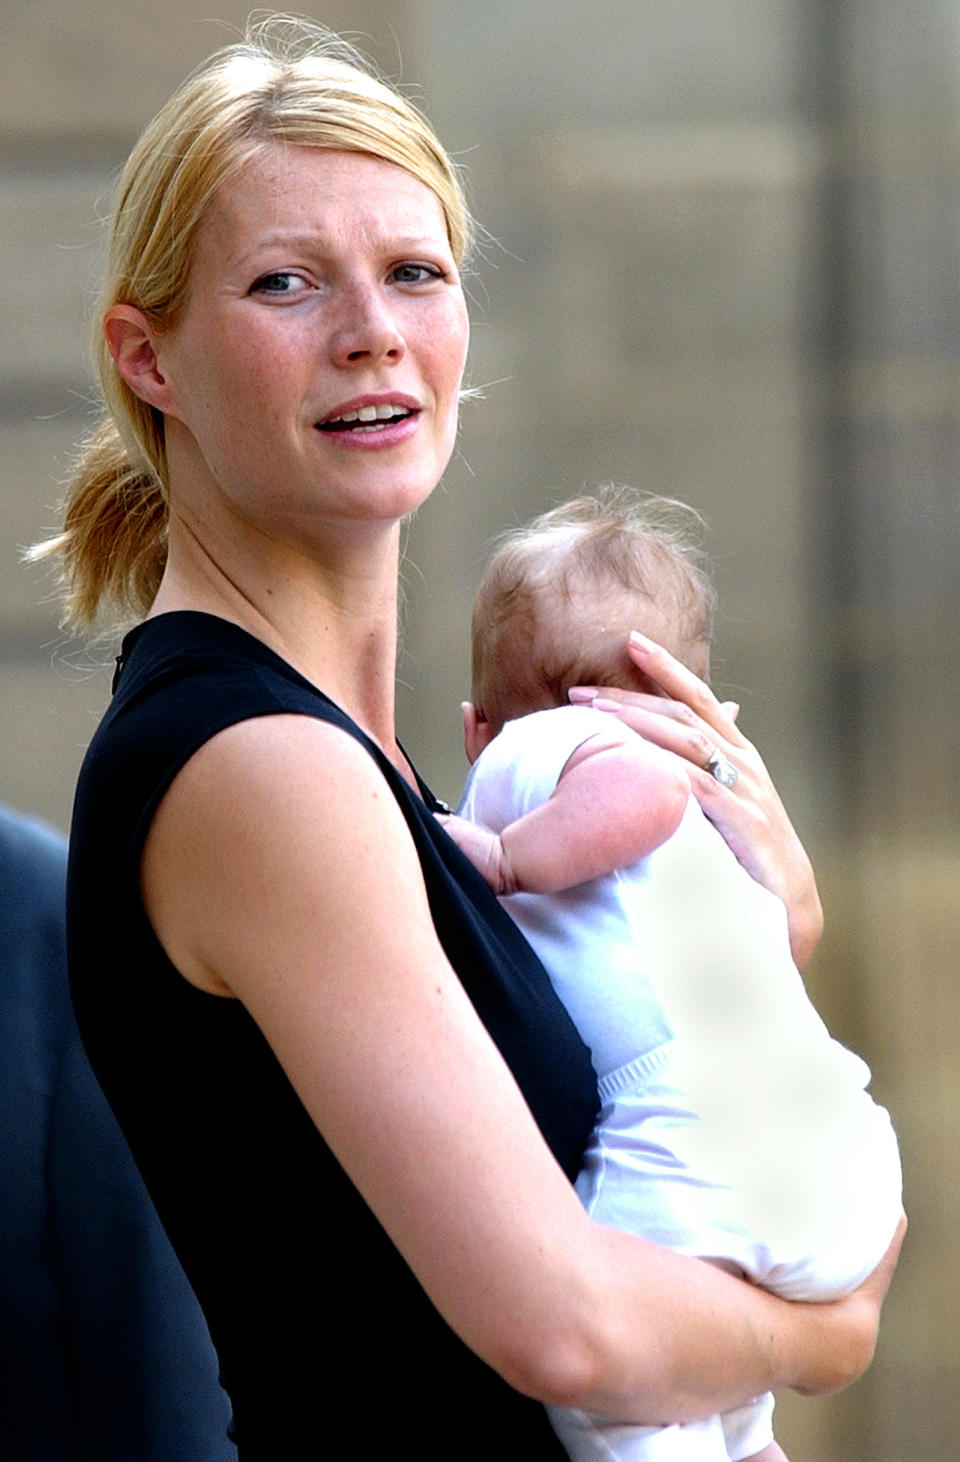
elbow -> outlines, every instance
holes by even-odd
[[[515,1389],[545,1405],[582,1410],[639,1425],[659,1425],[668,1420],[693,1420],[715,1408],[698,1408],[688,1396],[680,1396],[673,1377],[665,1374],[654,1351],[649,1353],[649,1365],[639,1365],[634,1355],[628,1367],[592,1345],[571,1338],[564,1343],[555,1337],[530,1350],[514,1351],[497,1367],[505,1380]]]
[[[599,1367],[597,1357],[585,1336],[540,1333],[506,1346],[491,1360],[498,1373],[516,1390],[546,1405],[594,1409],[594,1399],[598,1393]]]
[[[500,1291],[501,1303],[469,1309],[470,1330],[460,1330],[462,1338],[514,1389],[548,1406],[578,1409],[640,1424],[689,1419],[692,1414],[678,1370],[676,1347],[670,1344],[670,1328],[659,1305],[646,1293],[662,1294],[658,1256],[665,1251],[643,1244],[644,1253],[635,1252],[640,1242],[593,1223],[578,1209],[577,1220],[582,1229],[582,1242],[571,1251],[566,1245],[556,1266],[545,1259],[549,1282],[523,1283]],[[637,1285],[649,1273],[651,1284]],[[631,1261],[625,1268],[625,1244]],[[502,1303],[508,1293],[514,1302]]]
[[[630,1335],[611,1331],[603,1322],[603,1308],[579,1315],[566,1315],[522,1337],[516,1333],[510,1345],[501,1348],[492,1364],[513,1388],[546,1405],[578,1409],[636,1420],[660,1415],[664,1407],[676,1409],[676,1398],[672,1393],[670,1377],[665,1374],[658,1346],[654,1342],[642,1347],[648,1360],[640,1362],[636,1349],[639,1338],[636,1323],[630,1327]]]
[[[692,794],[690,776],[686,764],[677,756],[640,740],[638,747],[631,743],[632,761],[632,784],[634,792],[651,817],[656,816],[662,841],[667,839],[679,826]]]
[[[522,1296],[519,1304],[489,1310],[481,1332],[462,1336],[512,1388],[542,1403],[555,1406],[588,1407],[604,1371],[605,1344],[599,1321],[606,1312],[601,1299],[595,1293],[595,1275],[572,1274],[567,1266],[560,1281],[545,1291],[538,1284],[532,1297]]]

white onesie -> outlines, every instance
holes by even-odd
[[[677,832],[649,856],[621,870],[552,895],[513,894],[502,901],[538,954],[594,1058],[602,1107],[576,1187],[593,1219],[689,1255],[718,1260],[786,1298],[827,1300],[853,1289],[873,1270],[887,1249],[900,1215],[901,1179],[897,1142],[887,1115],[864,1091],[871,1075],[864,1062],[833,1040],[810,1003],[791,957],[785,907],[746,873],[691,797]],[[510,721],[474,763],[458,812],[496,833],[550,798],[568,758],[585,740],[623,724],[590,707],[563,707]],[[663,1427],[625,1426],[571,1410],[550,1410],[554,1426],[574,1462],[668,1462],[749,1457],[772,1440],[772,1399],[766,1398],[701,1423]]]

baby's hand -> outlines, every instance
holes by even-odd
[[[498,836],[455,814],[435,813],[437,819],[455,843],[482,875],[494,893],[500,895],[509,891],[505,886],[505,863],[501,841]]]

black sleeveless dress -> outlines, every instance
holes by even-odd
[[[144,841],[160,798],[186,760],[217,731],[246,718],[294,712],[333,723],[357,739],[375,760],[401,808],[418,853],[440,942],[477,1010],[510,1067],[553,1153],[572,1179],[597,1110],[596,1082],[589,1056],[534,955],[480,878],[432,817],[436,803],[425,787],[421,802],[369,738],[325,696],[255,637],[214,615],[179,611],[148,621],[125,638],[113,701],[89,748],[78,786],[72,831],[68,891],[68,941],[74,1002],[88,1053],[207,1317],[234,1412],[234,1429],[242,1462],[302,1462],[306,1459],[387,1458],[405,1449],[422,1462],[563,1458],[540,1405],[518,1394],[466,1348],[438,1314],[321,1138],[258,1029],[239,1002],[205,994],[187,983],[166,958],[143,911],[137,878]]]

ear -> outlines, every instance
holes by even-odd
[[[160,366],[158,358],[158,331],[141,310],[129,304],[116,304],[107,311],[104,320],[105,338],[119,375],[135,394],[148,404],[163,412],[169,412],[171,400],[170,385]]]
[[[471,702],[464,702],[461,706],[463,720],[465,752],[471,765],[494,737],[495,733],[493,728]]]

